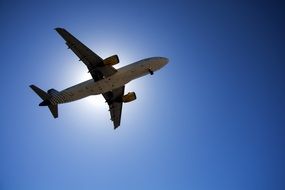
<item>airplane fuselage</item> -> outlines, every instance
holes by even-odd
[[[53,89],[45,91],[33,84],[29,86],[43,101],[38,106],[47,106],[54,118],[58,118],[58,104],[61,104],[78,100],[89,96],[102,94],[107,103],[108,103],[110,115],[115,129],[120,127],[123,103],[131,102],[135,100],[136,96],[135,92],[129,92],[125,95],[125,85],[135,79],[148,74],[152,74],[163,67],[168,63],[168,59],[163,57],[153,57],[141,60],[118,69],[112,67],[120,62],[118,55],[113,55],[103,59],[81,42],[64,28],[57,27],[59,28],[55,28],[56,32],[64,39],[67,46],[76,54],[80,61],[85,64],[92,77],[92,79],[85,81],[60,91]]]
[[[151,57],[153,58],[148,58],[131,64],[118,69],[116,73],[110,76],[95,82],[93,79],[88,80],[73,86],[61,91],[51,98],[51,102],[55,104],[60,104],[75,101],[86,97],[92,95],[97,95],[102,94],[106,92],[111,91],[122,86],[135,79],[156,71],[163,67],[166,63],[167,65],[168,59],[163,57]]]

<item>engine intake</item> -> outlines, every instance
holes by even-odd
[[[136,99],[136,95],[135,92],[129,92],[129,93],[123,96],[122,98],[122,102],[126,103],[129,102],[133,101]]]
[[[106,65],[114,65],[119,63],[119,57],[117,55],[113,55],[103,60],[103,64]]]

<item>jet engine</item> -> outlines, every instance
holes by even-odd
[[[122,102],[126,103],[129,102],[133,101],[136,99],[136,95],[135,92],[129,92],[129,93],[123,96],[122,98]]]
[[[119,57],[117,55],[113,55],[103,60],[103,65],[114,65],[119,63]]]

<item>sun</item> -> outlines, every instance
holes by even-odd
[[[92,95],[82,99],[81,103],[84,108],[84,110],[88,111],[86,110],[90,109],[95,110],[97,112],[103,112],[105,113],[107,109],[108,112],[108,105],[105,101],[105,100],[102,95]]]
[[[80,103],[82,103],[81,104],[85,110],[90,108],[90,109],[94,110],[95,108],[96,112],[101,112],[106,111],[107,107],[107,103],[106,105],[105,100],[102,95],[92,95],[82,99]],[[79,72],[76,78],[77,83],[92,79],[90,73],[86,72]]]

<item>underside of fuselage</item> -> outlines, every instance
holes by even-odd
[[[64,28],[59,28],[55,28],[55,31],[64,39],[68,49],[72,50],[85,65],[87,67],[88,71],[92,77],[92,79],[73,86],[59,92],[53,89],[48,90],[47,92],[34,85],[30,85],[31,89],[43,100],[38,106],[47,106],[55,119],[58,117],[58,104],[61,104],[81,99],[91,95],[95,95],[102,94],[107,104],[108,103],[110,115],[115,129],[120,126],[122,113],[123,103],[131,102],[135,100],[136,96],[135,92],[129,92],[125,95],[125,85],[130,81],[148,74],[154,75],[153,73],[168,63],[168,59],[163,57],[154,57],[145,59],[126,66],[119,69],[112,67],[120,62],[118,55],[113,55],[103,59],[81,42]]]
[[[93,79],[88,80],[59,92],[59,96],[61,97],[61,101],[58,103],[65,103],[78,100],[86,97],[92,95],[97,95],[105,93],[113,90],[125,85],[130,81],[148,74],[153,74],[156,70],[160,69],[160,65],[156,60],[156,58],[149,58],[134,63],[121,68],[113,75],[107,77],[95,82]]]

